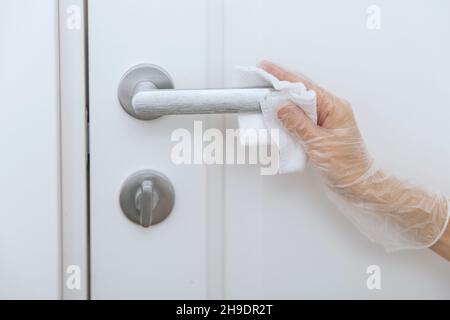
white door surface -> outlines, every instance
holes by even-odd
[[[118,82],[128,68],[141,63],[151,63],[161,66],[169,72],[177,88],[231,87],[234,65],[255,65],[262,59],[270,59],[309,76],[322,85],[351,102],[370,151],[382,166],[402,177],[437,188],[450,195],[450,157],[448,120],[450,116],[450,59],[450,3],[444,0],[422,1],[401,0],[376,2],[381,12],[381,29],[373,30],[367,27],[367,10],[372,1],[301,0],[223,0],[98,0],[89,2],[89,32],[91,283],[91,298],[289,298],[450,298],[450,268],[448,263],[428,250],[388,254],[361,235],[326,198],[315,170],[311,165],[302,173],[277,176],[261,176],[256,165],[175,165],[171,160],[171,133],[178,128],[193,130],[194,120],[204,120],[204,126],[222,129],[237,127],[236,116],[167,116],[151,121],[137,120],[124,112],[117,98]],[[128,221],[118,204],[120,188],[128,176],[141,169],[154,169],[163,173],[172,181],[176,197],[174,209],[165,221],[148,229]],[[382,290],[368,290],[366,268],[371,265],[379,265],[382,276]]]
[[[61,275],[60,196],[60,168],[58,48],[58,9],[56,1],[10,0],[1,0],[0,5],[0,146],[1,153],[0,179],[0,299],[60,299],[61,283]]]

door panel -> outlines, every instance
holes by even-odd
[[[205,1],[106,1],[89,1],[90,114],[91,204],[91,244],[92,298],[204,298],[206,294],[206,210],[205,205],[206,183],[206,171],[204,166],[175,166],[170,159],[171,143],[170,139],[172,131],[177,128],[190,127],[192,117],[169,117],[147,122],[134,119],[124,112],[117,100],[117,87],[120,79],[127,69],[139,63],[150,62],[162,66],[170,72],[177,88],[190,87],[205,87],[205,54]],[[154,169],[164,173],[172,181],[176,195],[175,207],[170,216],[159,225],[146,229],[130,222],[120,210],[118,198],[121,185],[130,174],[142,169]]]
[[[89,2],[90,144],[91,179],[91,282],[93,298],[443,298],[450,298],[448,263],[427,250],[388,254],[361,235],[328,201],[322,190],[320,179],[311,166],[301,173],[283,176],[260,176],[257,166],[229,165],[214,169],[203,165],[174,165],[169,157],[174,143],[169,140],[174,129],[185,128],[192,131],[194,119],[223,128],[221,119],[225,119],[225,128],[236,128],[236,117],[169,116],[153,121],[138,121],[123,111],[117,99],[118,81],[127,69],[139,63],[148,62],[163,66],[171,75],[177,88],[201,88],[220,85],[231,86],[234,65],[253,65],[263,58],[272,59],[308,75],[324,86],[351,101],[370,150],[382,166],[404,177],[413,177],[420,183],[434,186],[450,195],[449,148],[444,148],[450,135],[446,122],[450,115],[448,83],[450,44],[442,41],[450,36],[449,4],[444,1],[379,1],[383,19],[381,30],[367,30],[366,24],[368,1],[347,1],[345,7],[331,0],[309,1],[239,0],[149,1],[98,0]],[[120,188],[127,177],[140,169],[156,169],[167,175],[175,186],[176,200],[174,210],[165,222],[146,229],[130,222],[121,211],[118,199]],[[366,268],[374,263],[382,269],[382,291],[366,289]],[[422,93],[434,92],[431,97]]]

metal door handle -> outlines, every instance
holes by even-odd
[[[164,115],[191,114],[232,113],[245,112],[260,112],[260,100],[273,90],[272,88],[215,89],[174,90],[172,81],[167,72],[161,68],[157,66],[149,64],[140,64],[128,70],[122,78],[120,82],[118,93],[120,103],[127,113],[138,119],[145,120],[152,120]]]

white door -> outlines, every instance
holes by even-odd
[[[372,1],[351,0],[344,3],[330,0],[261,1],[217,0],[99,0],[89,2],[89,31],[91,282],[92,298],[450,298],[450,264],[427,250],[388,254],[361,235],[326,198],[313,167],[302,173],[284,176],[261,176],[255,165],[175,165],[171,160],[171,133],[178,128],[193,130],[195,120],[202,120],[205,127],[236,128],[236,116],[168,116],[149,121],[136,120],[123,110],[117,98],[118,81],[129,68],[141,63],[152,63],[163,67],[170,74],[177,89],[188,88],[229,87],[232,82],[232,70],[235,65],[255,65],[262,58],[271,59],[308,75],[321,84],[352,102],[362,131],[372,153],[381,165],[401,176],[415,178],[418,182],[436,187],[450,195],[450,156],[448,119],[450,115],[449,73],[450,37],[450,4],[445,1],[378,1],[381,17],[381,29],[372,29],[366,25]],[[175,190],[175,206],[168,218],[159,224],[145,228],[128,220],[121,210],[119,196],[122,184],[130,175],[142,169],[158,170],[169,178]],[[382,277],[382,290],[367,290],[367,267],[371,265],[379,265]],[[432,98],[423,99],[423,91],[433,91]]]

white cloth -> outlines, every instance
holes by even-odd
[[[309,117],[315,123],[317,123],[317,116],[316,95],[313,90],[307,90],[303,83],[294,83],[287,81],[281,81],[272,75],[262,69],[255,67],[247,67],[237,66],[236,72],[233,82],[233,87],[251,87],[272,86],[275,91],[267,95],[260,102],[262,113],[242,113],[238,115],[239,127],[244,134],[246,129],[257,130],[266,129],[270,132],[272,130],[278,130],[279,134],[279,139],[270,139],[273,141],[248,140],[248,135],[245,135],[245,140],[241,134],[241,143],[248,146],[261,144],[276,143],[279,154],[278,173],[282,174],[301,171],[305,168],[307,161],[307,156],[301,145],[282,125],[277,116],[277,108],[285,103],[292,102],[301,108]]]

